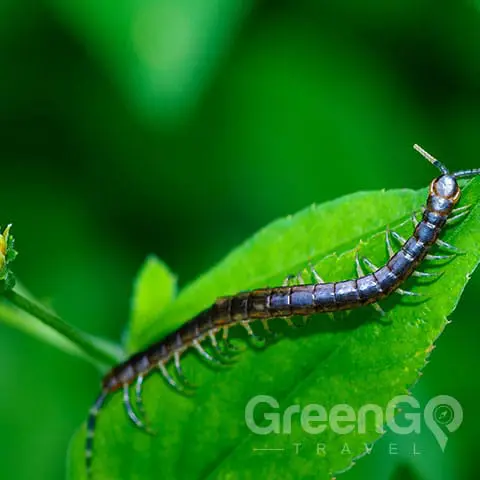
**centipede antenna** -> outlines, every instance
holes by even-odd
[[[478,175],[480,175],[480,168],[476,169],[472,169],[459,171],[452,174],[453,177],[457,178],[461,178],[472,177]]]
[[[417,144],[414,144],[413,148],[418,152],[432,164],[437,168],[444,174],[448,174],[449,172],[447,168],[437,159],[427,152],[421,147]]]

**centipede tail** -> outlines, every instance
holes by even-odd
[[[89,415],[87,419],[86,430],[85,457],[86,461],[86,466],[87,478],[91,478],[91,473],[93,454],[94,437],[95,431],[96,420],[99,413],[109,393],[107,390],[103,390],[96,400],[94,404],[89,411]]]
[[[425,260],[448,262],[461,252],[455,246],[445,242],[439,238],[445,226],[461,219],[469,213],[470,205],[455,209],[460,197],[460,189],[456,179],[480,175],[480,169],[465,170],[451,174],[446,167],[416,144],[415,148],[442,173],[431,182],[428,196],[421,220],[412,214],[413,233],[407,240],[396,232],[387,229],[385,240],[389,258],[385,265],[378,267],[367,258],[360,258],[357,251],[355,262],[358,278],[336,282],[325,282],[311,264],[308,268],[314,283],[306,284],[302,275],[289,275],[280,287],[263,288],[219,298],[208,308],[162,340],[137,353],[108,372],[102,382],[102,391],[91,409],[87,420],[86,441],[86,473],[91,476],[93,443],[96,419],[107,397],[117,391],[123,389],[124,406],[128,416],[135,426],[149,432],[148,422],[143,422],[135,413],[130,400],[130,386],[135,382],[136,403],[142,418],[146,418],[141,396],[143,381],[153,371],[159,371],[169,386],[179,393],[188,393],[193,387],[184,375],[181,365],[181,355],[188,350],[195,350],[203,361],[215,367],[223,366],[230,361],[227,356],[239,353],[239,349],[231,344],[229,337],[229,329],[238,325],[246,331],[248,338],[257,343],[261,341],[251,326],[252,322],[260,322],[266,335],[275,335],[270,328],[270,321],[284,319],[290,327],[298,326],[292,321],[293,316],[309,316],[316,313],[325,313],[332,315],[337,312],[371,305],[381,316],[386,314],[378,302],[393,293],[408,296],[419,296],[419,294],[402,288],[403,283],[411,276],[425,277],[434,280],[440,275],[418,271],[418,266]],[[433,254],[429,253],[435,244],[446,254]],[[395,252],[392,239],[401,245],[399,251]],[[177,381],[169,372],[169,368],[175,369]]]

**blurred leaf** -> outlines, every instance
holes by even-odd
[[[143,116],[159,118],[168,123],[188,115],[211,77],[219,60],[223,56],[250,7],[250,1],[232,0],[226,2],[218,0],[207,2],[198,2],[191,0],[128,0],[121,2],[110,0],[99,3],[92,0],[79,0],[67,2],[51,0],[52,6],[85,43],[90,51],[97,55],[102,63],[130,100]]]
[[[132,352],[140,341],[139,332],[147,331],[155,327],[155,325],[161,321],[161,315],[164,310],[173,300],[176,294],[177,287],[176,282],[176,277],[169,271],[168,267],[155,256],[151,254],[145,261],[138,274],[135,282],[131,308],[131,317],[127,334],[124,342],[128,352]],[[170,329],[169,326],[163,326]]]
[[[202,121],[202,138],[209,138],[212,130],[216,132],[212,147],[207,142],[209,164],[216,160],[212,173],[204,169],[204,177],[218,177],[225,187],[225,201],[232,195],[256,228],[271,218],[313,202],[321,202],[357,190],[359,185],[367,189],[412,185],[411,168],[415,168],[421,178],[422,170],[429,168],[418,157],[410,154],[410,144],[416,137],[429,144],[431,126],[423,118],[408,91],[384,60],[361,42],[353,42],[336,28],[334,33],[312,18],[308,22],[300,16],[285,13],[269,17],[243,41],[215,91],[214,101],[209,98],[209,117]],[[338,165],[342,165],[340,181],[330,181],[339,175]],[[228,170],[221,166],[225,158],[229,159]],[[401,165],[392,176],[392,165]],[[202,178],[200,186],[210,181]]]
[[[307,328],[297,331],[286,331],[286,337],[265,349],[248,349],[231,369],[219,372],[200,366],[192,355],[186,354],[183,363],[189,377],[200,386],[194,398],[187,398],[172,391],[155,375],[146,383],[144,395],[146,408],[161,432],[155,437],[150,437],[131,426],[117,394],[100,417],[95,445],[94,474],[99,478],[152,478],[160,473],[165,478],[305,478],[330,479],[333,473],[349,469],[354,459],[365,452],[365,443],[371,443],[380,437],[368,420],[366,434],[352,433],[339,436],[328,430],[318,435],[305,434],[294,418],[291,435],[254,436],[245,426],[245,405],[254,395],[267,394],[278,400],[282,413],[288,405],[315,403],[323,406],[329,411],[334,405],[347,404],[357,411],[361,406],[372,403],[384,407],[396,395],[407,393],[406,388],[416,381],[433,344],[447,323],[447,316],[453,311],[472,272],[480,261],[480,209],[476,206],[461,224],[446,233],[445,238],[466,252],[440,268],[446,273],[436,282],[408,287],[427,295],[431,300],[420,303],[393,297],[386,299],[383,306],[387,311],[386,323],[378,321],[378,314],[369,308],[352,311],[332,322],[325,316],[315,316]],[[186,290],[164,315],[169,322],[176,318],[181,323],[220,296],[277,282],[280,277],[297,271],[313,258],[320,273],[327,281],[355,276],[354,257],[360,240],[360,252],[379,264],[385,261],[384,228],[389,224],[405,236],[412,232],[407,213],[420,207],[426,192],[401,191],[361,193],[303,211],[292,217],[278,221],[267,227]],[[84,478],[84,428],[73,439],[69,463],[71,479]],[[480,179],[464,188],[464,204],[477,204],[480,194]],[[317,456],[316,443],[328,444],[328,456]],[[257,453],[254,448],[285,448],[282,453]],[[271,324],[281,330],[284,323],[280,320]],[[299,453],[295,454],[295,443],[302,443]],[[345,454],[345,442],[350,452]]]
[[[30,21],[36,17],[37,12],[34,4],[28,6],[23,2],[17,2],[14,0],[2,0],[0,3],[0,37],[3,41],[11,35],[18,32],[19,28],[19,24],[22,28],[26,24],[29,26]],[[6,47],[4,43],[2,47]]]

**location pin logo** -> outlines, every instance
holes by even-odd
[[[463,421],[463,410],[459,402],[453,397],[446,395],[440,395],[430,400],[426,406],[424,412],[424,417],[426,425],[432,432],[439,444],[443,452],[445,450],[448,440],[445,430],[452,434],[454,432],[459,428]]]

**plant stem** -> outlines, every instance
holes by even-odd
[[[110,366],[119,362],[119,358],[99,344],[95,342],[85,333],[73,327],[67,323],[58,316],[37,303],[20,294],[14,290],[9,290],[4,295],[12,304],[36,318],[56,331],[65,337],[87,355],[100,364],[99,367],[107,365]]]

